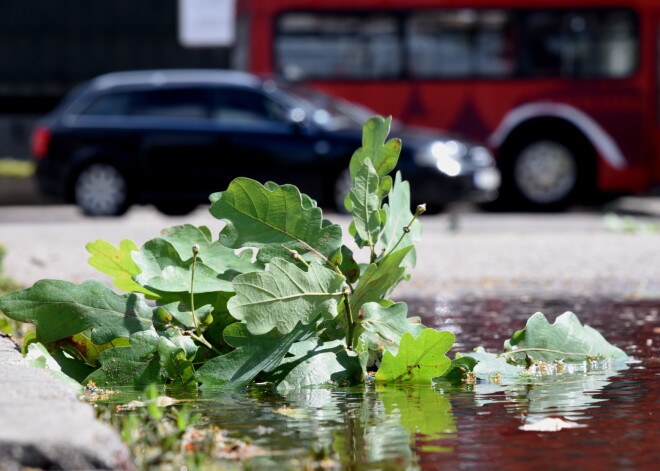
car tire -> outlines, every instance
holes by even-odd
[[[155,203],[154,205],[158,211],[165,215],[170,216],[184,216],[194,211],[199,205],[195,203],[179,202],[176,203],[170,202],[166,203]]]
[[[73,189],[74,201],[86,215],[98,217],[103,216],[117,216],[125,213],[130,205],[129,200],[129,189],[127,180],[123,173],[115,166],[109,163],[97,162],[89,165],[82,169],[75,178]]]
[[[516,209],[545,210],[559,210],[564,209],[578,200],[581,192],[585,190],[588,172],[586,162],[579,162],[577,155],[585,156],[585,152],[579,152],[577,145],[568,143],[560,139],[539,137],[519,141],[510,152],[511,157],[503,169],[503,186],[500,193],[508,205]]]

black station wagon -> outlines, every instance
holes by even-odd
[[[106,216],[123,214],[131,204],[153,204],[165,214],[185,214],[207,200],[210,193],[224,190],[234,177],[247,176],[262,182],[291,183],[326,207],[343,208],[343,200],[350,184],[347,168],[351,155],[361,144],[361,127],[374,114],[370,110],[301,86],[264,79],[237,71],[205,70],[155,70],[111,73],[96,78],[77,88],[50,114],[41,120],[33,133],[32,150],[37,163],[37,180],[42,193],[79,205],[87,215]],[[413,202],[425,202],[434,210],[454,201],[487,201],[493,199],[499,186],[499,175],[488,149],[430,130],[393,125],[391,136],[402,138],[404,145],[399,163],[404,178],[410,181]]]

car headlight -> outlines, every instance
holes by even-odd
[[[473,163],[476,167],[485,167],[493,165],[495,161],[490,151],[486,148],[482,146],[473,146],[469,152],[470,158]]]
[[[416,159],[417,163],[422,166],[426,166],[435,167],[443,173],[449,176],[457,176],[463,171],[463,159],[465,158],[467,151],[465,144],[455,140],[449,140],[447,141],[436,141],[424,151],[417,154]]]

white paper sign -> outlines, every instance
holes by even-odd
[[[204,47],[229,46],[233,44],[235,39],[235,0],[179,0],[178,7],[179,42],[186,47]]]

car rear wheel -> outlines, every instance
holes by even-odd
[[[84,168],[78,175],[74,184],[74,196],[76,204],[81,208],[84,213],[90,216],[116,216],[125,213],[129,206],[127,181],[122,172],[112,165],[107,163],[94,163]]]

